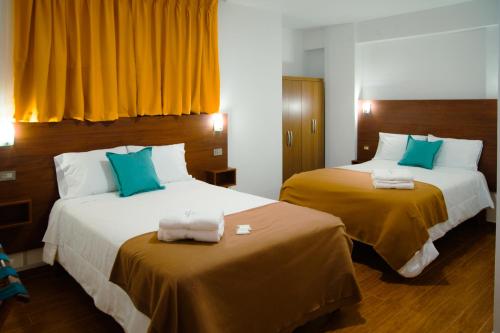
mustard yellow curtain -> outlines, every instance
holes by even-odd
[[[217,15],[217,0],[14,0],[14,38],[15,117],[17,121],[57,122],[64,118],[94,121],[110,121],[122,117],[131,117],[147,115],[177,115],[195,113],[213,113],[219,110],[219,77]]]

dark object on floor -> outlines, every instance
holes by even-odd
[[[0,244],[0,328],[1,330],[13,306],[14,301],[29,302],[29,297],[28,292],[20,280],[16,270],[10,266],[10,259],[5,253],[2,246]]]

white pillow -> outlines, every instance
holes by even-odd
[[[429,134],[427,139],[431,142],[443,140],[443,144],[437,154],[434,165],[439,166],[465,169],[477,171],[478,169],[478,164],[480,159],[483,146],[483,142],[480,140],[468,140],[464,139],[442,138],[433,136]]]
[[[193,178],[188,173],[185,158],[185,143],[180,144],[157,146],[152,146],[152,160],[157,174],[161,183],[163,184],[171,182],[188,180]],[[128,152],[137,152],[144,148],[144,146],[127,146]]]
[[[121,154],[127,154],[126,146],[107,149],[95,150],[87,152],[73,153],[65,153],[54,157],[55,166],[60,198],[72,198],[85,196],[116,191],[116,187],[113,172],[109,161],[106,156],[106,152],[111,152]]]
[[[397,161],[401,160],[406,150],[408,139],[408,134],[398,134],[386,133],[380,132],[378,145],[376,153],[373,159],[376,160],[388,160]],[[423,140],[427,141],[427,136],[417,135],[412,135],[413,138],[417,140]]]

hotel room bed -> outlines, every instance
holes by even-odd
[[[337,169],[355,172],[342,174],[343,180],[336,176],[336,169],[321,169],[295,175],[285,182],[282,188],[281,199],[288,202],[328,212],[341,218],[346,226],[347,232],[352,238],[371,245],[399,274],[405,277],[415,277],[439,255],[433,243],[453,228],[488,207],[493,207],[485,177],[481,172],[461,169],[436,166],[433,170],[398,165],[396,161],[382,160],[372,160],[364,163],[342,167]],[[428,187],[427,191],[433,191],[432,187],[438,188],[439,192],[425,193],[417,198],[414,190],[372,189],[369,173],[375,169],[395,169],[398,168],[409,169],[417,182],[416,191],[422,191],[424,186]],[[361,185],[349,183],[353,177],[366,178]],[[412,242],[418,244],[417,251],[409,251],[405,246]],[[402,217],[407,225],[403,226],[392,219]],[[444,201],[446,212],[440,212],[439,200]],[[435,219],[437,223],[426,225],[428,217]],[[390,203],[388,195],[398,198]],[[395,213],[404,215],[394,217]]]
[[[168,183],[165,190],[145,193],[122,199],[114,192],[77,198],[58,200],[53,207],[45,236],[44,260],[51,265],[57,260],[82,286],[93,298],[97,307],[117,320],[127,332],[146,332],[151,323],[150,331],[201,331],[220,331],[221,327],[226,331],[289,331],[315,317],[335,310],[343,305],[359,301],[360,297],[350,257],[351,243],[340,220],[328,214],[214,186],[195,180]],[[146,235],[150,244],[161,246],[173,260],[165,270],[167,278],[175,282],[170,294],[162,295],[169,299],[167,308],[153,308],[154,322],[144,313],[137,309],[137,304],[145,301],[130,296],[133,281],[127,280],[126,269],[118,280],[120,285],[110,282],[110,276],[128,264],[126,259],[121,267],[113,267],[123,245]],[[223,209],[226,215],[226,232],[219,244],[192,244],[187,241],[160,244],[153,233],[158,229],[158,221],[164,213],[173,208],[205,209],[214,207]],[[250,235],[238,236],[234,234],[238,213],[253,215],[252,226],[254,230]],[[306,223],[286,218],[286,214],[310,216],[310,220]],[[219,254],[226,252],[218,266],[203,264],[204,257],[209,261],[219,260]],[[150,279],[151,289],[146,282],[140,286],[146,294],[155,288]],[[263,210],[274,205],[288,205],[276,207],[273,215]],[[149,271],[146,263],[142,271]],[[136,263],[137,257],[128,261]],[[182,253],[177,260],[175,253]],[[193,256],[186,256],[186,250]]]

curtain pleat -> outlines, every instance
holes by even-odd
[[[194,113],[213,113],[219,111],[219,79],[217,16],[217,0],[15,0],[14,5],[14,75],[15,117],[17,121],[57,122],[65,118],[92,121],[111,121],[121,117],[131,117],[151,115],[178,115]]]

